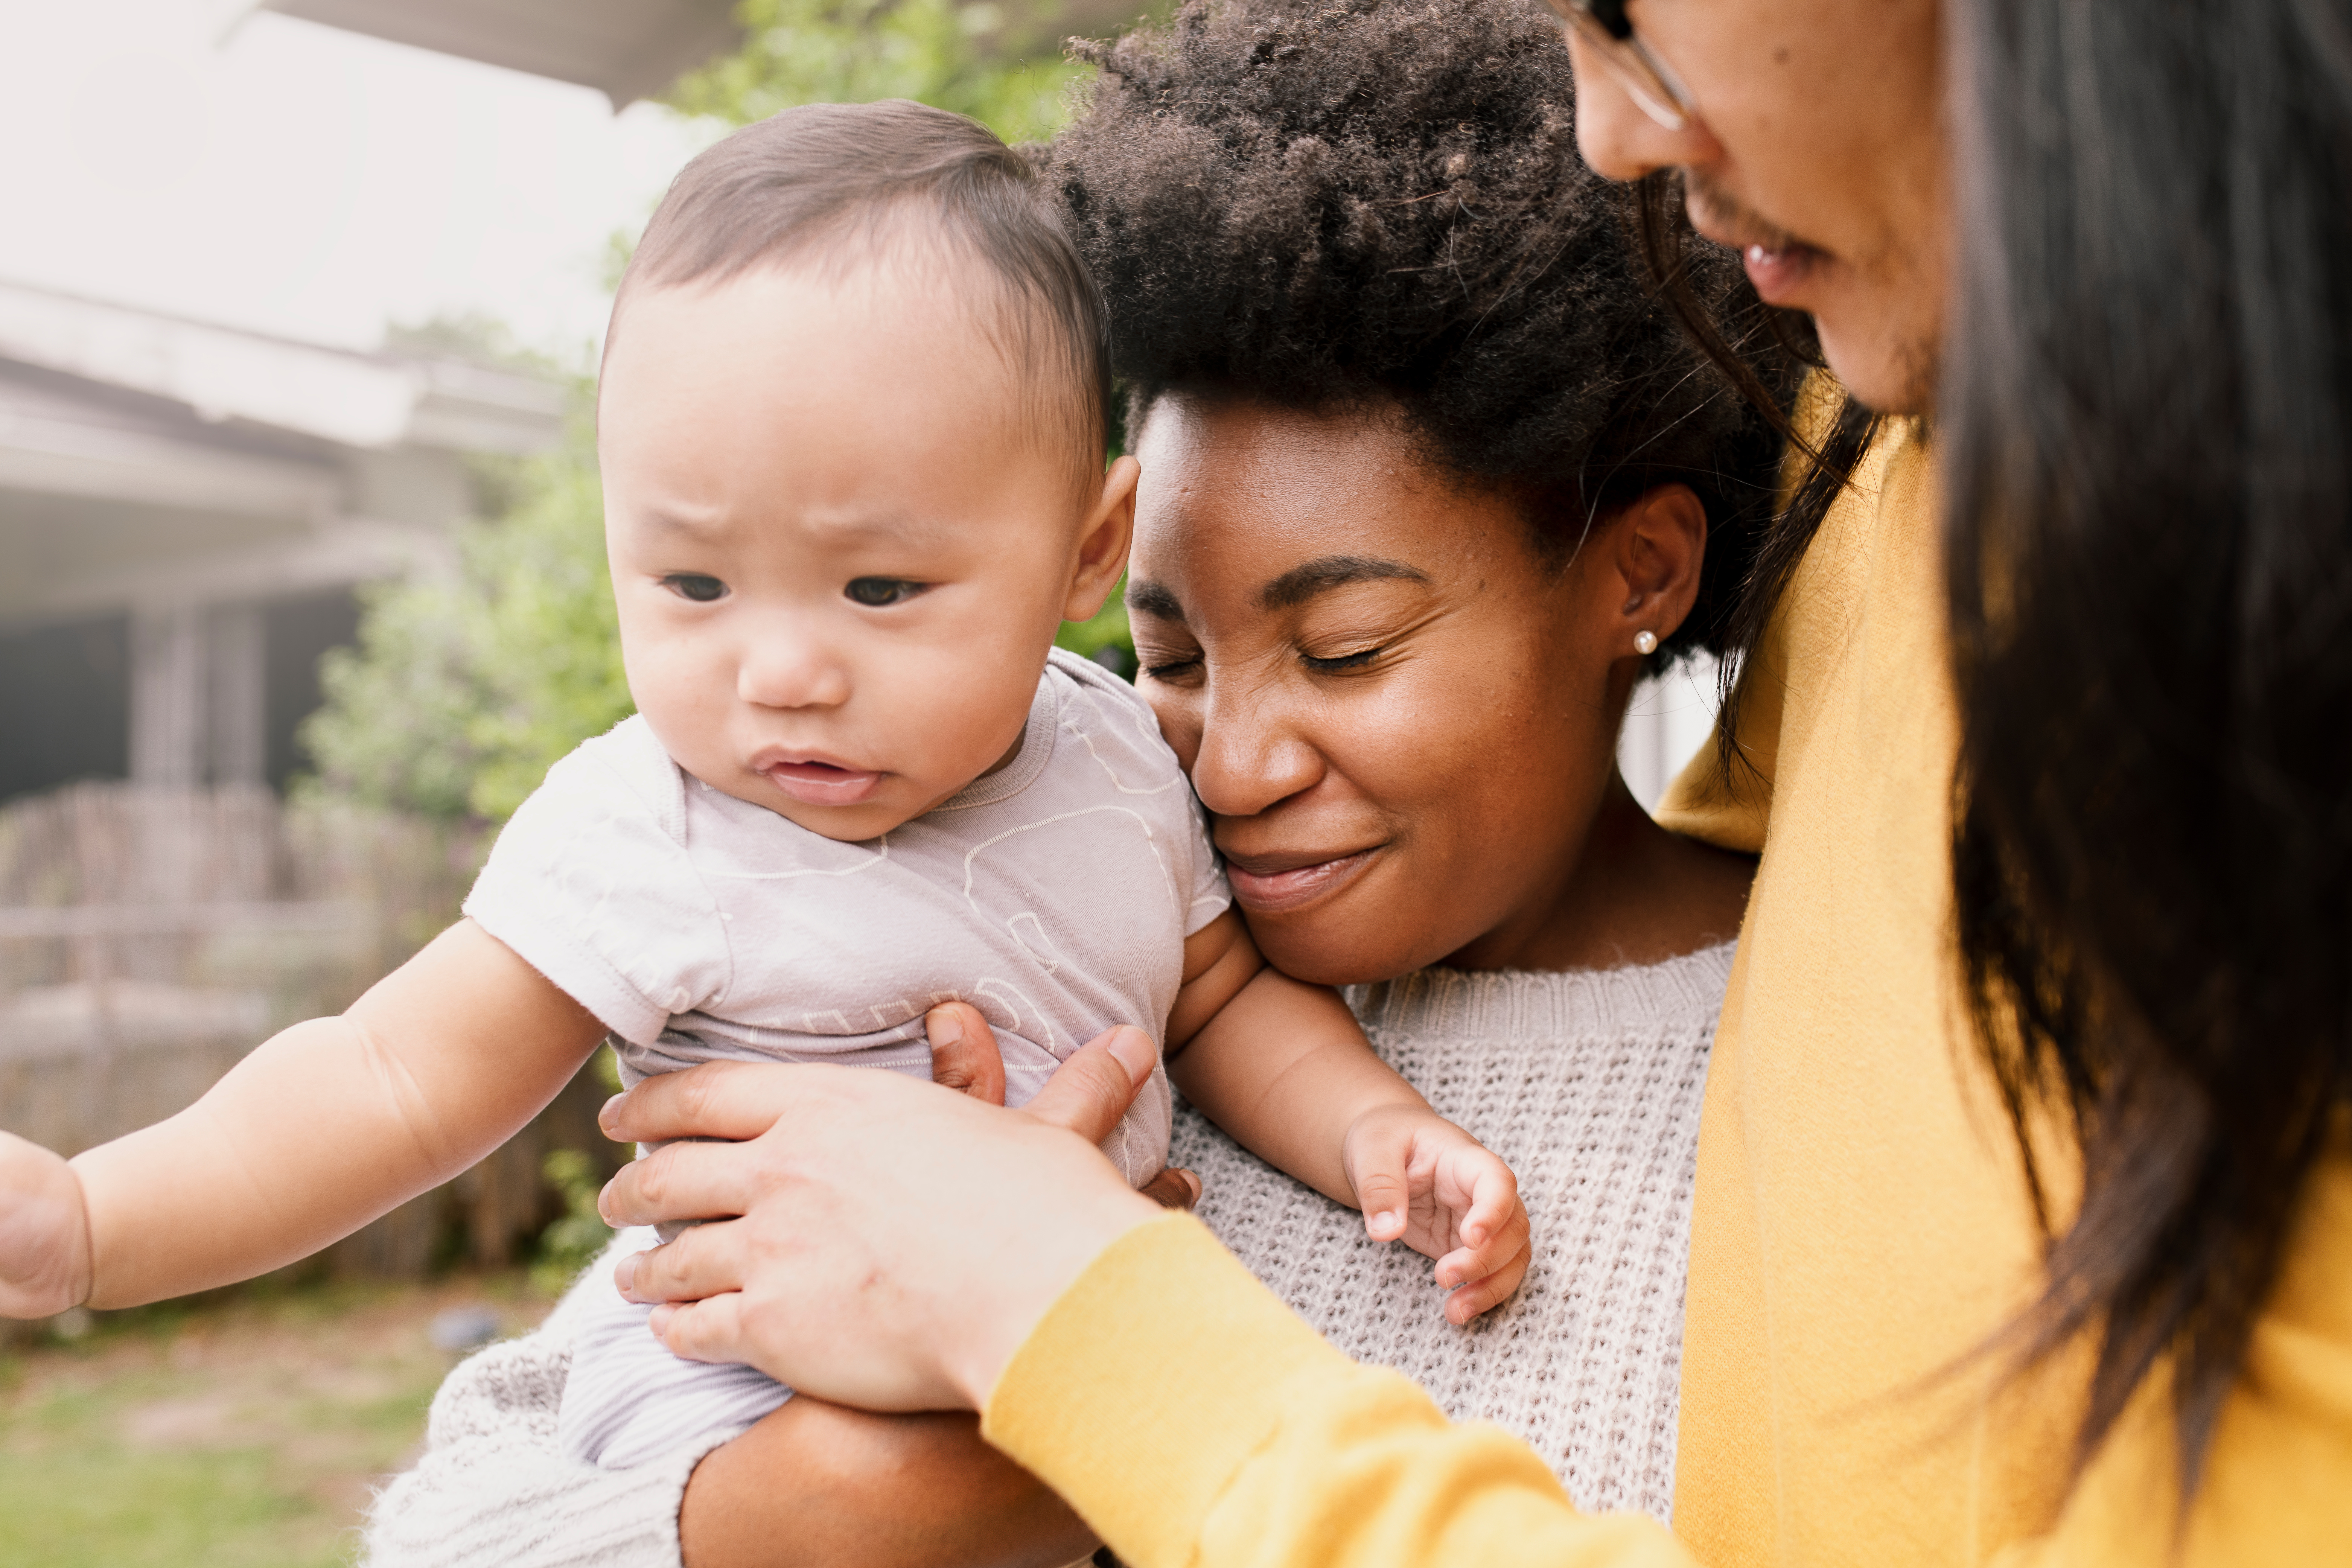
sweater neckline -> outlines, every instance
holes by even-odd
[[[1474,1038],[1488,1044],[1538,1043],[1596,1035],[1712,1033],[1727,985],[1736,942],[1725,942],[1655,963],[1600,970],[1465,972],[1436,965],[1384,982],[1347,987],[1344,994],[1368,1031],[1393,1036]]]

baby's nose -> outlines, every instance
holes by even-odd
[[[839,707],[848,697],[852,686],[846,663],[824,647],[799,638],[784,637],[761,643],[739,665],[738,698],[754,706],[782,709]]]

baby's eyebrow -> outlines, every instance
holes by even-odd
[[[936,517],[901,511],[865,513],[803,514],[800,524],[835,546],[879,542],[921,549],[937,548],[954,535],[952,525]]]
[[[1427,583],[1427,575],[1411,565],[1391,560],[1347,555],[1332,555],[1316,558],[1294,567],[1265,584],[1258,596],[1262,608],[1272,610],[1294,607],[1338,586],[1364,581],[1396,580]]]
[[[1174,593],[1165,585],[1154,581],[1130,582],[1127,595],[1129,610],[1183,625],[1185,618],[1181,603]]]
[[[661,532],[704,539],[714,537],[723,531],[723,521],[716,516],[697,515],[653,506],[643,509],[637,515]]]

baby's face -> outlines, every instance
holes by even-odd
[[[602,384],[599,440],[611,566],[631,694],[670,756],[698,780],[836,840],[869,839],[932,808],[1016,752],[1046,651],[1061,619],[1091,616],[1125,564],[1134,464],[1124,458],[1097,492],[1078,493],[1071,456],[1022,431],[1019,374],[988,338],[960,293],[925,272],[867,272],[838,283],[792,272],[758,271],[713,288],[648,289],[633,294],[618,324]]]

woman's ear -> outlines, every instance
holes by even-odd
[[[1133,456],[1120,456],[1107,469],[1101,489],[1081,527],[1062,616],[1065,621],[1086,621],[1098,613],[1127,564],[1132,535],[1140,466]]]
[[[1623,509],[1609,531],[1614,569],[1623,586],[1619,610],[1620,657],[1643,657],[1669,637],[1687,617],[1698,594],[1708,526],[1703,503],[1687,485],[1673,482],[1650,489]]]

